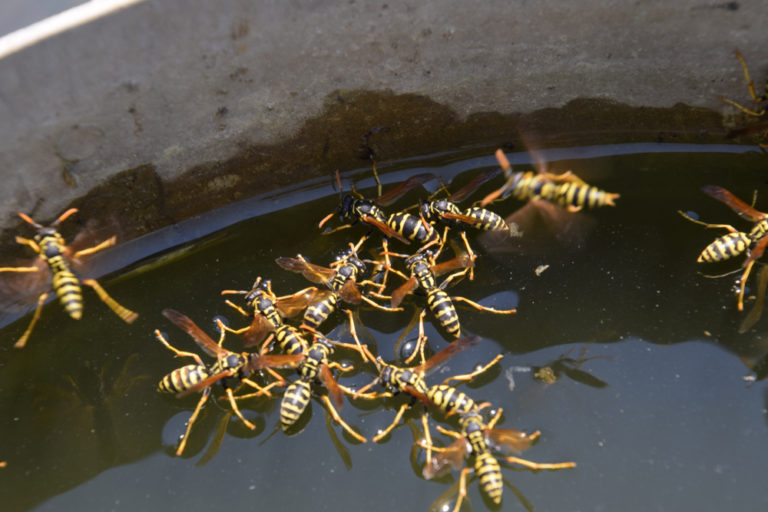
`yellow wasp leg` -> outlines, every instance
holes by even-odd
[[[31,321],[29,325],[23,334],[19,339],[14,345],[15,348],[22,348],[25,346],[34,326],[38,320],[41,314],[43,304],[51,292],[45,292],[39,296],[35,310]]]
[[[400,421],[406,410],[409,406],[409,403],[404,403],[400,408],[397,413],[392,423],[385,429],[377,434],[373,439],[374,442],[378,442],[389,434]]]
[[[477,309],[481,311],[497,314],[503,314],[503,315],[516,313],[516,309],[514,308],[506,310],[499,310],[492,308],[483,306],[469,299],[463,297],[457,296],[451,296],[452,299],[464,302]]]
[[[79,258],[83,256],[87,256],[95,253],[110,247],[114,246],[116,242],[116,236],[112,236],[112,237],[104,241],[97,245],[77,251],[74,255],[75,258]]]
[[[109,296],[106,291],[102,288],[96,280],[92,279],[84,279],[80,282],[91,287],[92,287],[102,301],[116,314],[127,323],[131,323],[138,318],[138,314],[122,306]]]
[[[179,446],[176,452],[177,457],[181,455],[186,445],[191,429],[208,397],[210,394],[210,388],[207,388],[203,393],[192,415],[188,421],[187,426],[185,433],[182,438]]]
[[[22,237],[16,236],[15,239],[16,242],[22,245],[26,245],[32,248],[38,254],[42,252],[39,246],[34,240],[28,239]]]
[[[40,268],[36,266],[31,266],[29,267],[0,267],[0,272],[34,272],[40,270]]]
[[[331,415],[335,421],[341,425],[350,435],[362,443],[366,443],[367,439],[353,430],[340,416],[336,410],[328,396],[323,394],[322,399]]]
[[[196,363],[200,366],[205,366],[201,359],[196,353],[181,351],[172,346],[164,337],[160,331],[156,329],[154,333],[157,339],[165,346],[175,354],[175,357],[190,357],[194,359]]]
[[[244,418],[235,401],[232,389],[226,388],[226,393],[232,408],[235,413],[238,417],[249,429],[254,430],[256,426],[253,424],[245,418]]]
[[[482,374],[490,368],[497,363],[503,358],[503,354],[499,354],[491,361],[482,367],[468,374],[463,374],[450,377],[444,380],[442,384],[445,385],[452,381],[463,382],[469,381],[478,375]]]

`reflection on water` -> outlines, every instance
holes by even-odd
[[[747,314],[734,311],[733,278],[704,279],[695,257],[713,236],[676,215],[678,209],[691,210],[717,223],[724,210],[699,191],[702,185],[717,184],[744,198],[765,183],[766,158],[729,147],[693,147],[684,153],[566,150],[547,157],[553,170],[571,169],[590,183],[621,194],[617,207],[578,214],[570,220],[574,236],[565,235],[536,211],[532,225],[520,219],[521,238],[472,242],[479,255],[474,281],[462,281],[449,291],[489,305],[516,303],[517,315],[501,317],[459,308],[463,330],[483,337],[481,344],[456,356],[439,369],[448,375],[465,372],[503,352],[499,370],[462,389],[505,410],[500,427],[543,432],[540,441],[524,455],[538,461],[576,460],[577,469],[555,472],[502,469],[507,481],[502,510],[686,510],[765,509],[768,498],[754,477],[766,471],[757,453],[768,441],[766,410],[768,354],[764,315],[742,334],[737,331]],[[169,331],[179,349],[194,350],[193,342],[170,330],[159,311],[169,307],[186,313],[211,334],[216,315],[242,322],[222,301],[220,290],[248,288],[257,274],[272,278],[276,290],[297,290],[307,285],[302,276],[280,270],[273,259],[300,253],[324,264],[360,228],[318,237],[316,222],[335,207],[339,195],[328,186],[302,192],[301,204],[241,222],[159,265],[145,267],[124,279],[103,282],[110,292],[142,307],[137,323],[127,326],[108,311],[90,307],[80,322],[71,321],[55,304],[49,304],[36,329],[36,341],[21,352],[10,347],[26,324],[24,318],[4,328],[0,359],[0,459],[9,462],[0,475],[0,490],[8,510],[198,510],[224,506],[288,510],[326,509],[343,510],[426,510],[457,481],[458,474],[427,482],[411,459],[420,410],[417,406],[381,445],[355,443],[336,425],[327,426],[323,405],[313,401],[303,430],[290,437],[273,431],[279,422],[278,399],[242,404],[245,416],[259,426],[254,432],[244,427],[217,398],[209,401],[193,430],[183,458],[174,457],[175,439],[198,399],[159,396],[154,390],[158,379],[180,364],[151,336],[155,327]],[[387,180],[401,181],[408,172],[436,172],[457,188],[472,178],[472,169],[493,166],[492,147],[487,158],[462,160],[459,154],[406,162],[410,169],[384,174]],[[415,312],[412,307],[400,313],[381,315],[363,307],[359,316],[384,357],[391,359],[399,336]],[[341,415],[369,438],[391,422],[399,403],[345,402]],[[339,377],[344,385],[361,385],[372,380],[372,368]],[[157,234],[149,245],[168,247],[190,236],[174,228],[172,237]],[[426,329],[434,351],[446,346],[428,314]],[[491,207],[510,217],[522,206],[511,199]],[[475,482],[467,487],[474,510],[486,508]],[[148,247],[137,242],[125,249],[135,261]],[[346,335],[344,318],[339,314],[337,332]],[[441,374],[427,376],[429,384],[443,380]],[[524,156],[508,155],[516,167]],[[403,204],[415,201],[417,190]]]

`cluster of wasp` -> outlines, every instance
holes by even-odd
[[[511,196],[524,201],[544,201],[569,210],[613,205],[618,195],[592,187],[572,173],[514,172],[501,150],[496,153],[500,168],[479,175],[460,191],[449,195],[444,186],[413,208],[391,213],[383,211],[410,190],[438,177],[432,174],[417,174],[386,193],[367,200],[355,191],[344,195],[338,171],[336,177],[341,197],[339,207],[318,224],[321,228],[337,213],[342,223],[325,234],[358,224],[370,229],[356,243],[348,242],[348,248],[327,267],[312,263],[302,256],[276,258],[277,265],[289,271],[301,274],[315,285],[288,295],[276,296],[270,280],[258,276],[249,290],[223,290],[222,296],[242,295],[243,301],[225,302],[248,320],[247,325],[237,329],[217,319],[218,340],[214,340],[190,318],[172,309],[163,310],[163,315],[188,334],[214,363],[205,363],[199,354],[176,349],[159,329],[155,338],[177,356],[193,361],[172,371],[160,380],[157,391],[183,397],[197,392],[201,395],[175,453],[181,456],[196,420],[215,387],[222,387],[231,410],[247,428],[256,428],[241,412],[239,403],[258,397],[272,397],[281,387],[280,426],[289,431],[303,415],[313,395],[320,399],[333,419],[355,440],[366,443],[367,438],[343,420],[340,413],[345,395],[351,400],[377,400],[403,393],[411,398],[401,405],[391,424],[373,437],[375,443],[385,438],[400,422],[407,409],[421,405],[457,429],[438,427],[439,431],[454,440],[447,447],[433,444],[426,412],[421,416],[425,434],[418,445],[425,450],[424,477],[431,478],[462,467],[456,511],[466,495],[466,476],[474,470],[482,491],[494,504],[501,502],[502,486],[501,463],[517,464],[534,470],[571,468],[574,462],[537,463],[506,454],[497,459],[497,448],[517,453],[531,446],[540,434],[496,427],[503,412],[483,413],[492,404],[478,402],[456,387],[456,383],[467,382],[499,362],[501,355],[471,373],[449,377],[439,384],[429,385],[426,380],[427,372],[461,351],[480,343],[480,337],[463,334],[455,303],[460,302],[483,312],[501,315],[515,314],[515,309],[495,309],[447,292],[450,285],[464,278],[473,279],[476,259],[465,230],[469,229],[507,233],[511,230],[506,220],[484,206]],[[35,272],[41,276],[50,275],[51,284],[38,298],[33,320],[15,346],[24,346],[48,296],[54,291],[65,310],[75,319],[82,315],[81,283],[91,286],[108,306],[127,323],[138,316],[115,301],[92,279],[79,279],[75,270],[80,258],[115,244],[114,237],[97,245],[79,250],[65,244],[56,227],[77,211],[71,208],[49,226],[42,226],[23,213],[18,215],[38,230],[34,240],[16,239],[39,254],[34,266],[0,268],[0,272]],[[426,297],[426,305],[418,315],[419,333],[415,349],[404,361],[386,362],[357,337],[355,304],[385,312],[400,311],[402,302],[419,289]],[[357,389],[340,384],[336,377],[354,368],[333,359],[337,349],[356,351],[361,365],[376,373],[373,381]],[[451,343],[431,357],[426,356],[427,337],[424,333],[424,318],[429,313]],[[347,312],[351,342],[343,342],[323,333],[323,324],[338,309]],[[505,184],[474,206],[464,208],[458,204],[501,171]],[[380,248],[367,248],[373,259],[359,257],[375,229],[383,235]],[[245,351],[239,353],[225,347],[226,337],[238,337]],[[407,254],[390,250],[390,243],[414,249]],[[450,244],[457,255],[447,260],[442,256]],[[295,370],[299,376],[289,383],[284,370]],[[448,238],[457,232],[462,245]],[[291,319],[301,316],[299,325]]]

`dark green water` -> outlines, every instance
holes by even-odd
[[[707,221],[749,228],[732,211],[699,191],[706,183],[723,186],[748,202],[758,189],[757,209],[767,209],[768,158],[737,146],[640,145],[566,149],[546,155],[554,170],[572,169],[593,185],[622,194],[616,207],[558,217],[556,225],[535,214],[516,214],[525,236],[500,243],[470,233],[478,258],[475,281],[461,281],[450,293],[500,307],[518,306],[517,315],[500,317],[459,309],[463,329],[484,339],[440,368],[450,376],[503,353],[499,368],[463,390],[506,411],[500,427],[542,431],[541,441],[523,455],[539,462],[576,461],[577,468],[552,473],[503,468],[503,475],[534,510],[606,511],[759,510],[768,506],[762,482],[767,473],[762,454],[768,445],[768,409],[766,317],[742,335],[737,332],[745,314],[735,311],[734,276],[709,280],[698,274],[697,254],[720,233],[686,221],[675,210],[693,210]],[[86,290],[84,320],[70,321],[57,304],[49,303],[25,350],[11,348],[30,318],[24,317],[0,330],[0,459],[9,463],[0,473],[3,510],[122,510],[183,511],[225,508],[271,510],[427,510],[459,475],[426,482],[412,463],[413,432],[403,424],[382,444],[352,442],[336,424],[328,428],[323,406],[314,400],[305,429],[295,436],[270,435],[278,423],[279,399],[243,404],[244,414],[258,426],[253,432],[229,417],[227,405],[210,402],[193,430],[184,457],[174,457],[175,443],[195,405],[196,396],[180,400],[155,393],[158,379],[183,364],[153,338],[152,330],[161,328],[179,349],[196,350],[194,342],[159,314],[168,306],[186,313],[213,335],[212,318],[221,314],[238,327],[245,322],[222,302],[221,289],[248,289],[257,275],[271,278],[276,292],[283,295],[308,285],[307,280],[278,268],[273,259],[302,253],[321,265],[364,231],[362,227],[320,237],[315,224],[339,201],[329,182],[252,201],[112,252],[113,265],[165,248],[164,257],[132,263],[132,273],[100,280],[115,298],[142,315],[133,325],[125,325]],[[493,163],[493,147],[467,153],[439,155],[379,167],[389,181],[400,181],[411,173],[431,171],[456,180],[453,189]],[[392,360],[395,341],[413,314],[410,310],[388,315],[365,308],[359,313],[385,359]],[[395,406],[345,402],[341,415],[369,438],[391,421]],[[524,510],[524,503],[506,486],[501,510]],[[550,364],[562,377],[550,384],[534,378],[534,371]],[[473,510],[487,509],[474,480],[468,488]],[[507,217],[524,205],[511,198],[493,208]],[[372,379],[371,367],[339,381],[360,385]],[[210,232],[180,252],[169,253],[167,245]],[[446,344],[438,331],[427,325],[431,345],[437,350]],[[422,195],[416,190],[394,206],[405,207]],[[473,201],[501,184],[499,177],[476,194]],[[218,453],[210,457],[218,430],[224,434]],[[528,155],[510,155],[513,163],[525,163]],[[219,232],[217,227],[241,218],[246,219]],[[343,318],[338,315],[327,327],[342,326]],[[540,276],[534,271],[541,265],[550,265]],[[362,180],[358,188],[373,196]],[[444,379],[438,371],[429,383]],[[418,426],[418,412],[408,418]]]

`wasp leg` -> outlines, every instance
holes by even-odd
[[[350,329],[350,333],[355,341],[355,345],[354,347],[348,344],[344,344],[341,346],[348,346],[348,348],[352,348],[358,351],[365,362],[368,361],[374,362],[375,358],[368,349],[367,345],[361,344],[360,340],[359,340],[355,326],[354,318],[353,314],[351,310],[346,310],[349,317]]]
[[[235,413],[238,417],[249,429],[254,430],[256,426],[245,418],[243,416],[237,405],[234,397],[233,392],[230,388],[226,388],[226,393],[232,408]]]
[[[25,331],[19,339],[14,345],[15,348],[22,348],[25,346],[34,326],[38,320],[41,314],[43,304],[51,292],[45,292],[39,296],[35,310],[31,321],[29,325]]]
[[[456,301],[460,301],[464,302],[478,310],[487,312],[491,313],[504,315],[517,313],[515,308],[505,310],[499,310],[494,308],[483,306],[471,300],[464,297],[458,296],[452,296],[451,298]]]
[[[444,380],[442,384],[445,385],[452,381],[463,382],[469,381],[478,375],[482,374],[502,359],[504,355],[499,354],[491,361],[482,367],[468,374],[463,374],[450,377]]]
[[[179,446],[176,452],[176,456],[181,456],[185,447],[192,427],[197,418],[203,406],[207,400],[210,394],[210,388],[206,388],[203,392],[199,401],[192,415],[188,421],[187,426],[185,433],[182,438]]]
[[[460,510],[462,501],[467,497],[467,484],[466,486],[467,475],[473,470],[469,466],[462,469],[460,476],[459,491],[457,497],[457,501],[454,507],[453,512],[459,512]]]
[[[328,396],[323,394],[322,399],[326,406],[329,412],[335,421],[341,425],[350,435],[362,443],[366,443],[367,439],[353,430],[340,416],[336,410]]]
[[[196,363],[200,366],[205,366],[200,357],[196,353],[181,351],[172,346],[165,338],[160,331],[156,329],[154,333],[157,339],[170,350],[175,354],[175,357],[190,357],[194,359]]]
[[[91,287],[92,287],[102,301],[118,316],[127,323],[131,323],[138,318],[138,314],[122,306],[109,296],[106,291],[102,288],[96,280],[92,279],[84,279],[80,282]]]
[[[397,413],[393,421],[387,428],[380,432],[373,438],[373,442],[378,442],[389,434],[400,421],[405,412],[410,405],[409,403],[404,403],[400,408]]]
[[[83,256],[87,256],[95,253],[110,247],[114,246],[116,242],[116,236],[112,236],[112,237],[94,246],[77,251],[73,256],[77,259]]]
[[[743,301],[747,279],[751,271],[751,269],[754,263],[754,259],[747,264],[740,280],[740,287],[737,306],[739,311],[743,311]]]
[[[766,85],[767,94],[757,97],[755,85],[750,76],[746,62],[740,52],[736,49],[735,54],[742,66],[752,101],[756,103],[760,103],[768,100],[768,82]],[[719,99],[737,108],[748,115],[759,117],[765,114],[767,108],[763,108],[759,110],[751,110],[729,99],[719,96]]]
[[[41,269],[40,268],[36,266],[33,266],[29,267],[0,267],[0,272],[33,272],[38,271]]]
[[[556,470],[576,467],[575,462],[549,463],[539,463],[513,456],[510,456],[502,459],[506,462],[512,464],[517,464],[536,471],[545,469],[548,470]]]
[[[714,224],[706,223],[702,221],[694,219],[682,211],[678,210],[678,213],[684,218],[694,223],[705,226],[707,228],[721,228],[726,230],[732,233],[738,232],[738,230],[732,226],[727,224]]]
[[[38,244],[33,240],[17,236],[16,235],[15,240],[18,244],[30,246],[34,251],[38,254],[42,252]]]
[[[426,315],[426,309],[422,309],[422,310],[419,316],[419,332],[417,340],[417,347],[409,357],[404,360],[404,363],[409,364],[415,357],[418,353],[420,356],[421,364],[424,364],[425,360],[425,356],[424,352],[427,338],[424,332],[424,318]]]
[[[430,431],[427,414],[424,412],[421,417],[422,424],[424,432],[424,441],[426,445],[425,449],[426,453],[426,467],[431,467],[432,442],[431,433]]]

